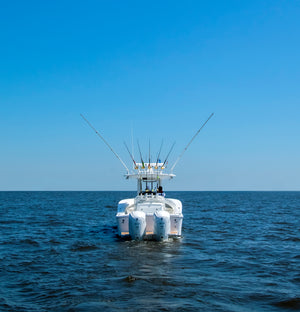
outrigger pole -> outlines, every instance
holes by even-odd
[[[173,166],[172,165],[171,172],[172,172],[180,159],[181,159],[183,155],[189,146],[199,133],[204,127],[206,124],[211,118],[214,114],[213,112],[200,128],[195,134],[184,149],[180,155],[177,159]]]
[[[113,153],[122,164],[127,171],[127,174],[129,174],[129,170],[125,164],[119,156],[112,148],[109,144],[102,136],[93,126],[82,114],[80,114],[81,116],[86,122],[96,133],[101,139],[108,147]]]

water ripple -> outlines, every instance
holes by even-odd
[[[168,192],[169,197],[178,198],[183,201],[184,213],[183,238],[163,242],[139,242],[117,239],[115,221],[115,209],[120,199],[135,196],[133,192],[0,192],[0,311],[176,311],[276,311],[299,310],[300,286],[299,246],[300,192]]]

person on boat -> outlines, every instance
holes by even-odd
[[[150,194],[151,192],[148,187],[147,185],[145,191],[141,194],[145,195],[146,194]]]
[[[165,197],[165,192],[164,194],[162,186],[159,186],[157,192],[158,195]]]

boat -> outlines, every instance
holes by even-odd
[[[104,138],[81,113],[81,116],[96,133],[123,165],[127,172],[125,175],[126,179],[136,179],[137,183],[137,194],[135,198],[121,199],[118,204],[116,217],[118,233],[119,238],[128,238],[134,240],[148,240],[165,241],[171,238],[180,238],[182,234],[182,225],[183,219],[182,208],[182,204],[180,200],[167,197],[163,190],[163,181],[174,178],[173,170],[191,143],[214,114],[213,112],[188,143],[171,168],[170,172],[166,172],[167,161],[175,143],[172,146],[164,162],[160,160],[161,145],[156,162],[151,162],[150,155],[150,141],[149,144],[149,163],[144,163],[139,144],[138,145],[140,154],[141,162],[137,163],[124,141],[124,144],[133,162],[133,172],[131,172],[123,161]]]
[[[172,179],[176,176],[171,173],[164,173],[164,166],[162,162],[159,163],[136,163],[136,173],[126,175],[127,179],[137,179],[137,196],[134,198],[124,199],[119,202],[116,217],[119,237],[124,238],[130,238],[136,240],[155,240],[159,241],[181,236],[183,215],[182,212],[182,204],[180,200],[165,197],[162,184],[162,180]]]

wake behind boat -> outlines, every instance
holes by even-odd
[[[159,158],[162,146],[160,148],[156,162],[151,162],[150,157],[150,141],[149,144],[149,162],[144,164],[139,144],[138,145],[140,154],[141,162],[137,163],[128,148],[125,142],[124,143],[129,154],[133,162],[135,172],[131,173],[124,162],[103,137],[82,114],[82,117],[121,162],[128,173],[124,176],[128,179],[137,179],[137,196],[134,198],[124,199],[119,202],[116,216],[118,231],[118,235],[122,238],[130,238],[134,240],[155,240],[159,241],[166,240],[173,237],[180,237],[182,230],[182,222],[183,218],[181,201],[177,199],[166,198],[163,190],[162,181],[168,179],[174,178],[173,170],[189,146],[202,129],[213,115],[213,112],[192,138],[179,156],[174,164],[171,168],[169,173],[164,173],[168,158],[173,148],[175,143],[172,146],[164,162],[161,162]]]

